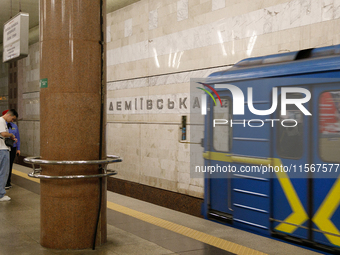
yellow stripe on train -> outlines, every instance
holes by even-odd
[[[324,200],[319,208],[313,217],[312,220],[318,227],[322,231],[335,234],[339,236],[330,235],[328,234],[324,234],[326,237],[332,244],[340,246],[340,233],[336,227],[331,220],[330,220],[336,210],[339,206],[340,202],[340,179],[338,178],[334,184]]]
[[[327,239],[334,245],[340,246],[340,232],[330,219],[340,204],[340,178],[338,178],[315,214],[312,220],[318,227],[322,231],[330,233],[331,234],[324,234]],[[276,230],[287,233],[293,233],[298,227],[306,222],[309,218],[293,186],[287,173],[283,172],[276,172],[277,177],[291,208],[292,212],[286,219],[275,228]],[[212,152],[205,152],[202,156],[206,159],[227,162],[262,165],[282,166],[282,161],[278,158],[269,158],[265,159],[239,156],[234,156],[231,154]]]

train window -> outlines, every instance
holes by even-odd
[[[330,162],[340,162],[340,157],[339,159],[340,151],[340,91],[329,91],[321,94],[319,101],[319,153],[322,160]]]
[[[281,115],[279,117],[281,122],[285,120],[285,127],[282,125],[277,125],[277,151],[279,156],[283,158],[298,159],[302,157],[303,153],[303,113],[293,104],[288,104],[286,110],[286,115]],[[304,95],[297,93],[288,93],[286,97],[292,99],[297,98],[303,98]],[[279,109],[280,107],[279,113],[281,114],[281,103],[279,99]],[[289,119],[290,120],[295,120],[290,123]],[[291,126],[293,127],[286,127]]]
[[[216,104],[213,108],[213,118],[222,120],[226,124],[216,125],[213,128],[213,146],[216,151],[221,151],[226,152],[230,151],[231,135],[231,129],[229,123],[231,111],[231,106],[230,108],[231,102],[230,97],[221,97],[222,105],[220,103]],[[218,102],[218,100],[216,97],[216,102]]]

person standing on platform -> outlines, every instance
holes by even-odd
[[[17,141],[13,146],[11,149],[10,154],[10,165],[9,174],[6,185],[5,189],[8,189],[12,187],[11,182],[12,169],[13,165],[16,155],[20,156],[20,137],[18,127],[14,122],[8,122],[7,125],[9,133],[10,133],[14,134],[17,140]],[[8,111],[8,110],[2,112],[2,114],[5,115]],[[13,110],[15,111],[14,108]]]
[[[10,148],[6,146],[5,142],[5,138],[10,138],[16,142],[17,142],[17,139],[16,139],[14,134],[8,132],[7,122],[8,123],[10,123],[17,119],[18,113],[14,110],[9,110],[8,112],[1,117],[0,118],[0,134],[2,139],[0,139],[0,202],[8,201],[12,199],[11,198],[7,196],[5,196],[6,192],[5,187],[7,182],[9,171],[10,164],[9,153]]]

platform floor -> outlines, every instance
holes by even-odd
[[[185,255],[203,255],[262,254],[275,254],[279,255],[296,254],[300,255],[315,254],[322,254],[279,241],[250,233],[220,224],[131,198],[114,193],[108,191],[108,212],[107,216],[108,230],[108,243],[94,249],[70,251],[47,249],[39,245],[40,231],[40,189],[38,180],[27,177],[27,173],[32,170],[19,165],[13,165],[13,188],[6,193],[12,200],[8,202],[0,202],[0,255],[45,254],[80,254],[127,255],[131,254],[142,255],[180,254]]]

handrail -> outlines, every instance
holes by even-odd
[[[33,178],[48,179],[69,179],[92,178],[100,178],[118,174],[113,170],[108,170],[107,167],[108,164],[113,163],[122,162],[122,160],[119,156],[113,155],[107,155],[107,158],[102,160],[88,160],[70,161],[64,160],[66,161],[54,160],[42,160],[40,156],[30,157],[25,158],[24,161],[25,162],[32,165],[33,169],[33,172],[29,173],[28,176]],[[103,166],[99,168],[105,171],[101,174],[85,175],[73,175],[57,176],[41,175],[42,169],[35,166],[36,165],[84,165],[97,164]]]
[[[30,157],[25,158],[24,160],[26,163],[33,164],[44,164],[57,165],[62,164],[60,165],[71,164],[106,164],[110,163],[121,162],[122,160],[119,156],[113,155],[107,155],[107,158],[111,158],[113,159],[99,160],[86,160],[74,161],[70,161],[50,160],[42,160],[40,156]]]

